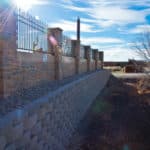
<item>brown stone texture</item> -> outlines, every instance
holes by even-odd
[[[98,64],[96,65],[98,65],[98,69],[102,69],[102,61],[98,60]]]
[[[52,55],[48,54],[41,53],[37,52],[31,53],[21,52],[17,52],[17,58],[16,58],[18,63],[17,66],[13,63],[10,64],[12,65],[3,66],[3,75],[4,93],[4,97],[6,97],[12,94],[21,88],[22,89],[26,89],[30,87],[34,86],[39,83],[43,81],[50,81],[54,80],[54,58]]]
[[[80,58],[80,41],[78,40],[72,40],[72,49],[73,55],[75,58],[75,71],[77,75],[79,72]]]
[[[95,60],[92,59],[90,62],[90,71],[94,71],[95,69]]]
[[[98,59],[99,61],[98,54],[98,49],[96,49],[95,52],[95,68],[97,71],[98,67]]]
[[[62,61],[60,67],[61,65],[62,74],[63,78],[66,77],[71,76],[75,74],[75,58],[71,57],[62,56]]]
[[[46,53],[36,52],[29,53],[25,52],[21,52],[5,51],[5,52],[4,62],[1,71],[1,80],[4,82],[1,82],[1,95],[4,91],[4,97],[11,95],[16,92],[20,89],[26,89],[45,81],[51,81],[55,80],[56,68],[55,60],[55,56]],[[60,56],[59,65],[59,73],[61,77],[60,76],[61,79],[70,76],[74,75],[76,72],[75,63],[76,59],[74,57]],[[87,71],[87,59],[80,59],[79,68],[79,73],[83,73]],[[90,65],[90,69],[91,71],[95,70],[95,60],[91,60]],[[98,70],[100,67],[100,62],[98,61]]]
[[[3,64],[2,59],[3,53],[2,48],[3,50],[3,43],[0,39],[0,96],[1,94],[0,98],[3,94],[3,67],[2,69]]]
[[[48,50],[50,53],[54,53],[54,49],[55,51],[53,43],[51,43],[51,40],[50,42],[49,37],[52,37],[56,40],[59,47],[62,47],[62,29],[58,28],[48,28]]]
[[[77,80],[61,87],[55,91],[51,92],[37,100],[19,109],[17,109],[7,114],[7,115],[0,119],[0,149],[7,149],[14,150],[18,149],[31,150],[31,149],[36,150],[45,150],[49,149],[56,150],[65,150],[68,144],[70,139],[82,118],[95,98],[103,88],[106,84],[109,78],[110,74],[107,70],[102,70],[100,71],[91,73],[91,74],[84,76]]]
[[[87,59],[80,59],[79,72],[80,73],[88,72],[87,71]]]

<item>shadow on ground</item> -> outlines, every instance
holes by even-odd
[[[134,85],[133,82],[120,80],[112,76],[110,80],[105,88],[102,92],[96,99],[84,118],[81,122],[78,128],[71,141],[72,141],[68,148],[70,150],[150,150],[150,103],[150,94],[140,95],[138,94]]]

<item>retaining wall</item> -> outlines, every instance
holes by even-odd
[[[105,70],[101,70],[90,74],[83,77],[64,86],[53,92],[52,92],[45,96],[35,101],[28,105],[23,108],[18,109],[10,113],[6,116],[0,120],[0,150],[14,150],[18,149],[31,150],[64,150],[69,141],[69,139],[76,128],[79,122],[83,117],[83,116],[95,98],[103,88],[107,82],[109,78],[110,73]]]

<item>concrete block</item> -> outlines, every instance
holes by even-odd
[[[43,107],[39,109],[38,112],[38,119],[40,120],[44,118],[46,113],[47,113],[47,112],[46,108]]]
[[[16,125],[18,126],[13,127],[13,139],[16,140],[20,138],[21,136],[22,138],[23,132],[23,124],[22,123],[20,124]]]
[[[36,135],[41,134],[39,133],[43,130],[42,129],[41,121],[38,121],[32,129],[31,132],[31,134]]]
[[[23,136],[23,140],[25,144],[25,145],[30,143],[31,139],[31,131],[27,131],[25,132],[24,132]]]
[[[0,150],[3,150],[6,144],[6,140],[4,136],[0,136]]]
[[[16,146],[13,144],[10,144],[6,145],[7,146],[3,149],[6,150],[16,150]]]
[[[34,114],[34,115],[26,117],[25,117],[23,122],[25,130],[26,129],[31,129],[36,123],[38,118],[37,114]]]

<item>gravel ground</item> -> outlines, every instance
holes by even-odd
[[[128,80],[118,79],[112,76],[106,87],[96,99],[91,107],[81,122],[73,137],[69,146],[68,145],[68,150],[150,150],[150,109],[150,94],[138,95],[134,82],[132,80]]]
[[[0,99],[0,118],[7,114],[7,113],[12,111],[17,108],[21,108],[25,105],[47,94],[48,93],[57,89],[64,85],[69,83],[73,81],[83,77],[84,76],[93,73],[91,72],[87,72],[89,73],[84,73],[79,75],[71,76],[59,81],[43,82],[40,84],[30,88],[26,89],[27,90],[22,89],[17,92],[12,96],[7,98],[8,99]]]

